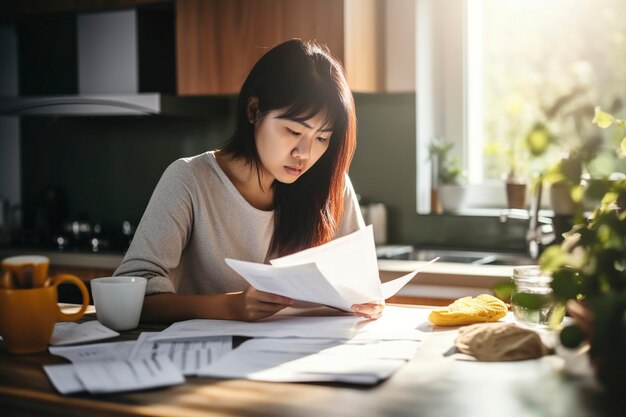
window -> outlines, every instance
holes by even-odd
[[[503,177],[513,171],[518,175],[529,176],[553,163],[559,154],[575,148],[586,138],[599,132],[591,123],[594,104],[614,111],[620,103],[626,103],[626,1],[616,0],[418,0],[417,17],[417,46],[418,192],[418,212],[427,213],[430,205],[423,203],[430,186],[428,167],[418,167],[425,158],[425,146],[435,135],[455,142],[455,148],[463,161],[469,184],[475,188],[468,206],[495,207],[504,205]],[[530,158],[526,149],[526,137],[537,122],[548,126],[555,143],[542,158]],[[591,169],[601,175],[620,169],[608,149]]]

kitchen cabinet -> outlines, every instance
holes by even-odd
[[[416,0],[386,0],[384,13],[385,17],[384,58],[385,66],[384,71],[385,75],[384,86],[384,92],[415,92],[416,78]]]
[[[328,46],[332,53],[344,63],[349,83],[354,92],[414,91],[415,0],[176,0],[177,90],[180,95],[233,94],[238,92],[246,76],[256,61],[271,47],[290,38],[313,39]]]
[[[289,38],[315,39],[327,45],[339,57],[343,57],[343,14],[342,3],[335,0],[181,0],[176,3],[177,64],[178,94],[183,95],[237,93],[254,63],[271,47]]]
[[[174,3],[161,3],[115,11],[107,10],[94,13],[47,13],[22,16],[16,23],[19,91],[19,96],[118,94],[130,94],[159,92],[173,95],[176,91],[174,8]],[[10,103],[0,107],[10,115],[12,109],[30,106],[24,101],[22,105]]]
[[[344,64],[351,89],[356,92],[415,92],[416,6],[416,0],[344,0]]]
[[[142,8],[160,4],[175,4],[176,18],[176,90],[179,95],[205,95],[236,94],[254,63],[270,48],[290,38],[313,39],[328,46],[332,53],[344,64],[351,89],[355,92],[415,92],[415,26],[416,0],[107,0],[84,3],[76,0],[19,1],[0,12],[0,16],[10,20],[20,17],[39,15],[70,19],[74,13],[102,11],[137,7]],[[59,72],[71,81],[75,79],[70,70]],[[75,86],[71,85],[63,93],[71,93]],[[71,61],[59,60],[58,65],[68,62],[71,68]],[[152,38],[155,45],[164,44]],[[72,51],[68,49],[68,55],[73,59]],[[52,94],[56,92],[41,91]]]

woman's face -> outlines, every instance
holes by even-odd
[[[262,166],[265,175],[282,183],[289,184],[295,182],[298,178],[315,164],[328,148],[332,132],[324,127],[325,119],[324,114],[319,114],[303,122],[278,118],[282,111],[276,110],[270,112],[255,124],[255,138],[257,150]]]

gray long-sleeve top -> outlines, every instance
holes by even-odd
[[[245,200],[218,164],[214,152],[207,152],[196,156],[177,160],[166,169],[154,191],[128,251],[114,275],[141,276],[149,278],[146,293],[176,292],[182,294],[216,294],[244,290],[247,286],[246,281],[230,268],[224,261],[226,257],[254,262],[264,262],[273,233],[273,222],[274,212],[256,209]],[[364,223],[353,187],[346,174],[345,207],[337,237],[345,235],[364,227]]]

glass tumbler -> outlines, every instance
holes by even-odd
[[[532,265],[528,266],[514,267],[512,279],[514,284],[514,288],[511,297],[512,310],[517,321],[522,324],[531,326],[546,327],[558,325],[562,321],[565,312],[565,308],[564,304],[554,299],[553,295],[553,291],[551,287],[552,277],[542,271],[538,265]]]

